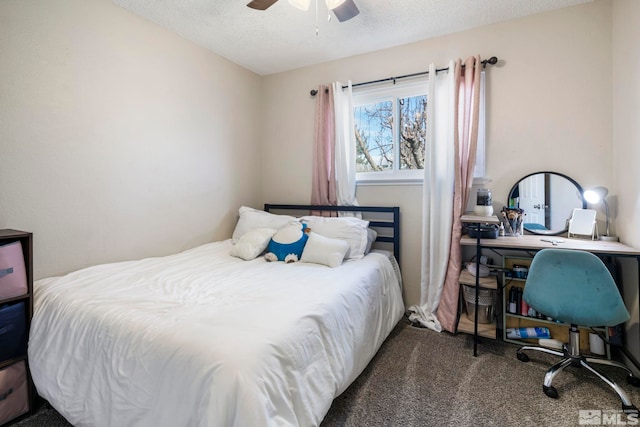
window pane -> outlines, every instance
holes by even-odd
[[[399,128],[400,136],[400,169],[424,169],[424,159],[426,136],[426,95],[401,98],[398,99],[399,118],[400,124]]]
[[[392,169],[394,156],[393,151],[393,137],[392,133],[393,117],[393,106],[392,101],[384,101],[379,103],[357,106],[354,109],[354,118],[356,142],[356,172],[360,172],[383,171]]]

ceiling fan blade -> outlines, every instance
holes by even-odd
[[[265,10],[271,6],[279,0],[254,0],[247,4],[248,7],[258,10]]]
[[[334,13],[340,22],[346,21],[358,15],[359,14],[359,10],[355,4],[353,0],[345,0],[341,5],[333,9]]]

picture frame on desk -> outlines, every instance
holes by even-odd
[[[598,231],[596,221],[596,211],[592,209],[574,209],[571,217],[569,221],[568,234],[569,238],[581,237],[591,238],[591,240],[598,240]]]

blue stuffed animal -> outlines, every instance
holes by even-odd
[[[287,263],[297,262],[301,257],[305,245],[308,239],[309,228],[306,227],[306,224],[294,224],[285,227],[277,231],[271,239],[268,245],[265,257],[266,261],[283,261]]]

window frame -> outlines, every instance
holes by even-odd
[[[394,168],[398,165],[399,145],[399,134],[395,128],[399,122],[397,103],[397,99],[415,96],[427,95],[428,78],[416,78],[406,82],[395,82],[391,85],[366,89],[353,89],[353,108],[360,106],[373,104],[389,100],[393,102],[393,118],[394,128],[393,132],[394,154]],[[374,185],[387,184],[391,185],[402,184],[422,184],[424,177],[424,169],[407,170],[394,169],[389,171],[356,172],[356,185],[365,185],[370,184]],[[480,105],[476,162],[474,172],[474,180],[485,180],[486,166],[486,150],[485,139],[486,135],[485,72],[481,71],[481,78]]]
[[[428,80],[424,78],[405,83],[399,83],[392,86],[379,87],[371,89],[354,90],[353,97],[353,105],[354,109],[359,106],[373,104],[388,101],[393,102],[393,122],[394,126],[392,134],[394,147],[393,153],[394,157],[394,168],[399,164],[399,134],[396,127],[399,122],[399,115],[397,101],[399,98],[403,98],[417,96],[426,96]],[[383,181],[381,182],[422,181],[424,173],[422,169],[409,170],[393,169],[388,171],[364,172],[356,172],[356,183],[374,182]]]

